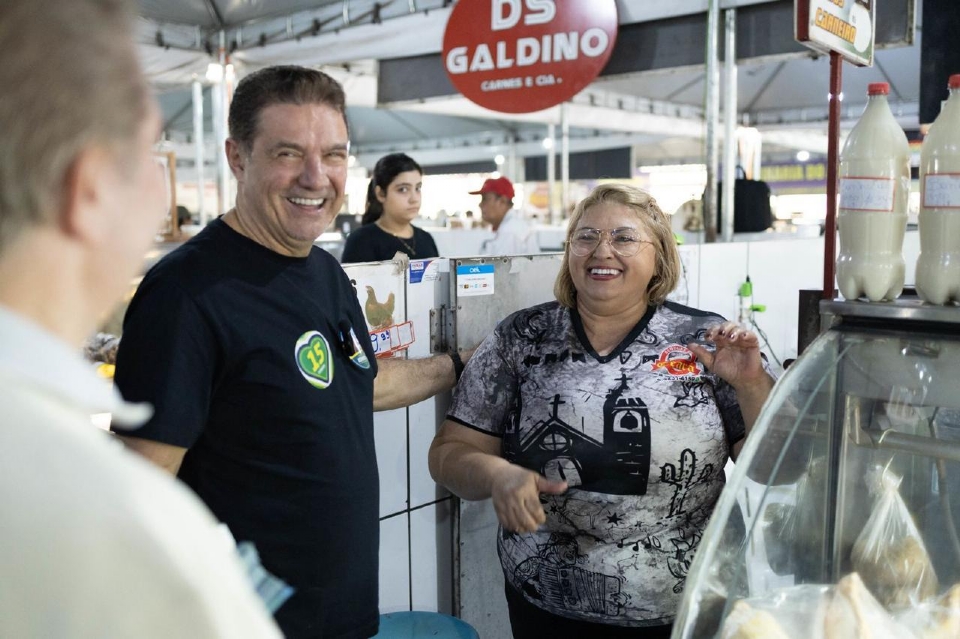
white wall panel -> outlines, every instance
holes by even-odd
[[[381,520],[380,527],[379,605],[381,614],[393,612],[410,610],[410,573],[408,513]]]
[[[773,243],[761,242],[749,243],[749,273],[753,286],[753,303],[766,305],[766,311],[754,314],[754,320],[767,336],[774,354],[782,361],[786,358],[795,358],[797,354],[799,291],[803,289],[822,289],[824,243],[822,238]],[[762,351],[770,353],[762,344]]]
[[[679,247],[679,251],[683,270],[680,282],[675,290],[667,299],[695,308],[699,308],[700,258],[700,245],[684,245]]]
[[[376,449],[380,483],[380,516],[384,517],[405,510],[408,506],[408,476],[407,427],[407,409],[398,409],[375,413],[374,420]]]
[[[452,500],[448,499],[410,512],[411,592],[413,610],[433,611],[451,615],[452,607],[452,563],[453,559]]]
[[[718,243],[700,245],[698,308],[702,310],[717,313],[728,319],[736,320],[738,307],[737,292],[747,273],[747,243],[734,243],[724,244]]]
[[[916,281],[915,275],[916,269],[916,262],[920,252],[920,248],[919,231],[915,230],[906,233],[904,240],[903,249],[902,253],[905,260],[905,286],[914,286]]]
[[[425,402],[409,408],[409,464],[410,486],[410,507],[414,508],[432,502],[451,494],[435,483],[429,473],[428,464],[428,451],[438,427],[438,420],[442,420],[450,400],[446,397],[441,400]]]
[[[438,311],[446,302],[448,295],[449,261],[445,259],[412,261],[407,273],[407,320],[413,322],[416,339],[407,352],[409,358],[433,356],[431,341],[431,311]],[[409,448],[410,507],[415,508],[450,494],[435,483],[428,473],[427,458],[429,447],[449,404],[450,393],[443,393],[408,408]]]

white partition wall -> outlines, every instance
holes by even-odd
[[[452,612],[452,521],[451,496],[432,481],[427,468],[427,451],[449,401],[449,393],[406,408],[375,413],[374,424],[380,483],[380,613],[410,610]],[[447,295],[448,261],[442,258],[399,265],[391,262],[343,265],[354,286],[376,349],[383,357],[426,357],[440,348],[440,344],[431,342],[431,326]]]

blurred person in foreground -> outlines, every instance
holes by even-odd
[[[470,192],[470,194],[482,196],[479,205],[483,222],[490,224],[495,234],[493,238],[484,242],[480,252],[485,255],[522,255],[539,253],[539,247],[535,230],[522,216],[520,212],[513,208],[514,186],[507,177],[486,179],[479,190]]]
[[[429,451],[432,477],[465,500],[492,498],[501,527],[497,540],[514,638],[544,637],[669,637],[689,565],[722,489],[726,460],[737,455],[775,381],[753,333],[715,314],[665,301],[679,279],[681,265],[669,221],[650,195],[627,185],[601,185],[578,204],[570,221],[562,264],[553,290],[558,300],[522,310],[506,318],[476,351],[467,366],[447,416]]]
[[[367,638],[378,632],[379,486],[372,411],[404,407],[452,387],[462,364],[455,354],[416,359],[376,360],[356,291],[335,257],[313,245],[342,207],[347,175],[349,144],[343,88],[327,74],[299,66],[263,68],[239,81],[231,103],[226,156],[237,182],[236,206],[148,271],[128,309],[117,357],[116,384],[126,396],[154,404],[154,418],[125,442],[188,483],[240,541],[254,541],[265,568],[297,589],[276,614],[286,637]]]
[[[159,112],[140,70],[132,37],[134,4],[123,0],[5,0],[0,6],[0,83],[5,89],[0,104],[0,514],[0,636],[65,638],[280,637],[279,631],[251,587],[231,542],[204,505],[188,490],[91,425],[91,413],[112,412],[115,424],[134,429],[149,417],[150,407],[125,403],[80,356],[79,347],[134,277],[164,215],[163,177],[151,153],[160,128]]]
[[[398,252],[404,253],[409,259],[425,259],[439,256],[438,249],[431,234],[411,224],[419,214],[421,206],[421,194],[423,174],[420,165],[404,153],[395,153],[384,156],[376,163],[368,187],[366,209],[362,219],[363,226],[353,232],[347,237],[341,259],[342,263],[368,262],[390,260]]]

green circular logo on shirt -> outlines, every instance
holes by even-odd
[[[325,389],[332,383],[334,362],[327,339],[318,331],[310,331],[305,333],[297,340],[295,348],[295,357],[298,368],[305,379],[316,388]]]

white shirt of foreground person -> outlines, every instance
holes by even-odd
[[[127,404],[74,349],[40,327],[0,306],[0,576],[0,637],[92,639],[131,638],[278,638],[282,636],[248,581],[232,543],[207,508],[184,487],[157,468],[123,449],[110,435],[91,425],[90,413],[112,412],[115,418],[135,426],[149,418],[148,406]]]
[[[481,251],[482,255],[516,255],[535,254],[540,252],[536,232],[522,217],[517,209],[511,209],[505,215],[492,239],[487,240],[482,244]]]

